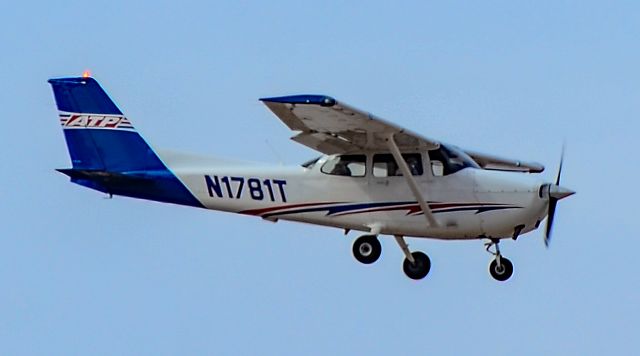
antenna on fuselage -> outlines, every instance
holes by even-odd
[[[275,149],[270,143],[268,139],[265,139],[265,142],[268,147],[275,157],[278,162],[279,165],[284,165],[282,158]]]

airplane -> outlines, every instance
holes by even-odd
[[[364,264],[376,263],[381,254],[380,235],[392,235],[404,254],[403,270],[407,277],[417,281],[427,276],[431,267],[430,257],[423,252],[410,250],[405,237],[450,240],[486,240],[485,249],[494,256],[489,265],[490,274],[496,281],[507,281],[513,274],[513,263],[501,254],[499,244],[502,239],[516,239],[521,235],[537,229],[546,217],[544,241],[547,246],[550,240],[557,203],[575,192],[560,185],[564,148],[555,182],[544,182],[535,175],[544,171],[542,164],[502,158],[467,150],[417,134],[326,95],[299,95],[259,98],[294,133],[292,140],[320,152],[319,157],[297,166],[266,165],[153,149],[140,135],[95,79],[86,74],[80,77],[50,79],[72,166],[58,171],[70,177],[71,182],[108,194],[254,216],[273,222],[280,220],[300,222],[344,229],[345,235],[352,231],[362,232],[352,244],[352,252],[356,260]]]

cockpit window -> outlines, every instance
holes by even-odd
[[[377,177],[402,176],[402,172],[396,163],[396,162],[392,154],[376,154],[373,158],[373,175]],[[423,174],[422,156],[418,153],[411,153],[407,154],[401,154],[407,164],[412,175],[414,176],[418,176]]]
[[[312,169],[318,161],[322,156],[320,156],[311,160],[307,161],[301,165],[303,167],[308,169]]]
[[[441,144],[439,148],[435,150],[428,151],[431,162],[432,171],[434,176],[439,176],[452,174],[466,168],[480,168],[477,163],[470,158],[466,153],[454,146],[450,146]]]
[[[329,158],[321,168],[321,172],[332,175],[359,177],[364,177],[366,173],[366,155],[340,155]]]

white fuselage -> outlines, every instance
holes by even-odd
[[[536,229],[547,213],[547,197],[540,197],[539,192],[542,182],[529,174],[466,168],[447,176],[434,176],[431,171],[415,178],[438,223],[437,227],[429,226],[403,176],[375,177],[371,174],[361,177],[330,176],[319,169],[329,156],[322,157],[312,168],[257,165],[253,163],[241,163],[159,152],[163,161],[205,208],[215,210],[259,216],[269,220],[287,220],[368,232],[374,230],[383,234],[445,239],[506,238],[514,236],[514,232],[524,233]]]

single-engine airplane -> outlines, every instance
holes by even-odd
[[[289,167],[260,165],[152,149],[138,133],[131,122],[112,101],[95,79],[86,75],[81,77],[50,79],[73,168],[57,170],[70,177],[72,182],[108,194],[256,216],[272,221],[284,220],[302,222],[362,232],[353,244],[353,255],[362,264],[371,264],[381,256],[380,235],[393,235],[405,256],[402,269],[409,278],[418,280],[427,276],[431,266],[430,258],[423,252],[410,250],[404,238],[411,237],[456,240],[487,239],[486,250],[495,256],[488,267],[492,277],[499,281],[510,279],[514,265],[500,253],[499,242],[537,229],[546,216],[545,244],[549,243],[557,202],[575,192],[560,186],[561,162],[555,183],[542,182],[533,175],[544,170],[541,164],[507,159],[466,150],[419,135],[325,95],[299,95],[263,98],[259,99],[296,134],[291,139],[322,153],[320,157],[298,166]]]

